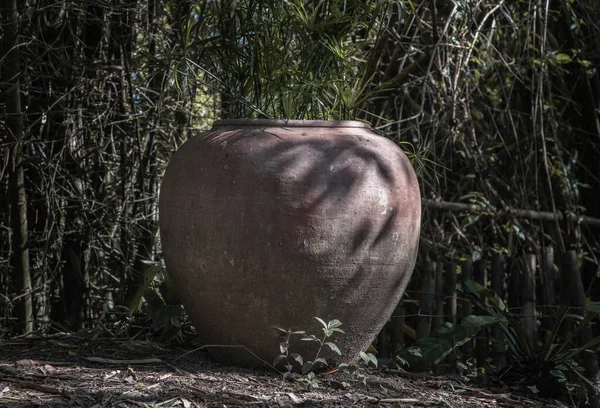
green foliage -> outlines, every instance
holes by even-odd
[[[389,0],[374,2],[351,0],[340,2],[334,1],[270,0],[258,2],[248,0],[230,1],[214,2],[208,10],[196,10],[198,17],[190,21],[188,29],[196,35],[186,37],[186,58],[191,60],[213,79],[211,83],[221,92],[221,103],[224,117],[250,117],[254,116],[293,119],[344,119],[355,118],[369,95],[373,94],[371,65],[373,59],[378,59],[375,46],[387,28],[392,10],[402,10],[402,2]]]
[[[429,338],[420,339],[415,344],[400,352],[395,358],[398,366],[410,371],[427,371],[437,364],[455,348],[462,345],[474,337],[481,329],[494,325],[500,328],[506,340],[512,364],[502,374],[504,381],[510,380],[525,383],[533,392],[555,393],[560,389],[567,395],[583,389],[583,385],[595,387],[582,373],[582,369],[575,358],[600,346],[600,335],[580,347],[573,347],[573,339],[597,317],[600,311],[600,303],[590,303],[587,307],[587,314],[567,338],[559,342],[559,330],[567,317],[568,308],[560,306],[556,315],[554,327],[547,333],[545,341],[537,353],[532,350],[525,330],[518,318],[510,313],[502,300],[492,291],[472,281],[466,281],[457,287],[488,316],[466,316],[460,324],[446,323]],[[511,370],[515,372],[511,375],[506,374]]]
[[[504,302],[498,297],[496,293],[480,285],[473,281],[466,281],[461,285],[457,285],[457,290],[462,290],[465,294],[474,304],[494,318],[499,320],[491,324],[497,323],[507,340],[509,350],[516,359],[533,357],[533,356],[525,330],[522,324],[514,316],[510,314]]]
[[[534,353],[531,349],[524,327],[518,319],[509,313],[504,304],[494,292],[472,281],[468,281],[461,287],[465,294],[477,305],[492,316],[502,316],[506,319],[498,324],[505,336],[513,362],[504,373],[505,378],[515,378],[524,383],[534,392],[541,392],[545,395],[559,396],[559,390],[565,395],[583,391],[585,385],[596,388],[594,384],[584,376],[582,368],[577,361],[578,356],[584,358],[583,353],[597,348],[600,343],[600,336],[592,339],[582,346],[574,347],[574,341],[582,330],[589,327],[590,323],[598,316],[600,308],[598,303],[590,303],[586,308],[587,314],[567,338],[559,340],[561,327],[565,322],[568,310],[566,306],[560,306],[556,314],[554,327],[547,332],[545,340],[539,351]],[[506,376],[506,373],[514,369],[515,374]]]
[[[146,303],[148,308],[148,313],[152,321],[152,330],[168,332],[178,331],[180,327],[180,319],[182,315],[182,306],[175,287],[165,267],[161,265],[153,265],[146,270],[144,276],[144,282],[133,297],[129,307],[131,317],[139,308],[143,299]]]
[[[340,333],[344,334],[344,330],[340,329],[341,323],[337,318],[327,322],[318,317],[314,317],[322,325],[323,336],[320,338],[312,334],[309,334],[304,331],[294,331],[277,326],[272,326],[284,334],[284,340],[280,344],[280,353],[273,362],[273,366],[277,367],[282,362],[288,373],[293,371],[295,367],[300,367],[301,373],[305,375],[315,370],[319,370],[328,366],[327,362],[324,358],[320,357],[323,347],[326,347],[336,354],[341,356],[341,352],[336,344],[327,340],[336,333]],[[312,360],[305,360],[299,353],[290,353],[290,342],[293,336],[300,337],[300,341],[317,342],[319,347],[316,354]]]
[[[355,364],[351,364],[343,363],[339,365],[339,370],[342,372],[347,372],[355,376],[362,381],[364,385],[366,385],[367,375],[367,369],[372,368],[377,368],[378,364],[378,361],[374,354],[369,352],[365,352],[361,351],[359,355],[359,361]]]
[[[399,352],[396,356],[396,363],[402,368],[408,371],[419,372],[426,371],[430,369],[441,361],[457,347],[461,346],[477,335],[481,329],[504,321],[504,317],[492,316],[478,316],[472,315],[464,318],[460,324],[445,323],[430,337],[421,339],[411,346]]]
[[[520,320],[509,312],[504,303],[494,292],[472,281],[467,281],[458,287],[472,302],[489,315],[486,320],[480,320],[480,328],[491,325],[497,325],[505,335],[512,364],[502,374],[504,380],[525,383],[532,392],[540,392],[544,395],[559,396],[559,389],[566,395],[582,391],[585,385],[595,388],[594,384],[582,374],[583,370],[577,361],[577,357],[583,357],[583,353],[596,349],[600,344],[600,336],[592,339],[582,346],[574,347],[573,343],[582,329],[589,328],[590,323],[597,317],[600,311],[599,303],[589,303],[586,308],[587,313],[567,338],[559,340],[561,327],[564,323],[567,316],[568,308],[561,305],[556,314],[554,327],[546,333],[546,337],[539,351],[534,352],[531,348],[525,329]],[[425,360],[429,362],[434,362],[432,358],[428,356]]]
[[[301,375],[296,380],[309,388],[316,388],[320,384],[314,372],[322,371],[328,367],[326,359],[320,357],[323,347],[326,347],[339,356],[342,354],[337,345],[329,340],[336,333],[344,334],[344,330],[340,329],[341,323],[337,318],[327,322],[318,317],[314,317],[322,326],[323,336],[320,338],[312,334],[308,334],[304,331],[294,331],[277,326],[272,327],[284,334],[284,341],[280,343],[280,354],[274,359],[273,366],[276,367],[282,363],[287,370],[283,377],[289,376],[293,370],[300,368]],[[377,368],[378,362],[376,357],[371,351],[376,352],[372,346],[366,352],[360,351],[358,363],[353,364],[343,363],[338,366],[340,372],[346,372],[354,376],[360,380],[366,385],[367,375],[368,368]],[[301,341],[316,342],[319,347],[313,360],[309,361],[305,361],[303,357],[297,353],[290,352],[290,340],[295,336],[299,336]],[[350,386],[346,381],[345,384],[346,388]]]

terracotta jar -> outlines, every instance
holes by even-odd
[[[418,181],[407,157],[395,143],[374,133],[367,123],[347,121],[221,120],[211,130],[190,139],[174,154],[166,170],[160,192],[159,213],[162,244],[167,269],[178,288],[183,303],[202,341],[212,345],[241,345],[247,348],[210,347],[210,353],[220,361],[245,365],[257,365],[262,360],[270,364],[279,353],[280,333],[271,327],[277,325],[322,335],[316,317],[341,320],[345,335],[337,334],[331,339],[344,353],[338,361],[355,362],[359,352],[366,349],[390,317],[412,274],[417,252],[420,231],[421,203]],[[290,352],[298,352],[306,359],[315,358],[311,343],[297,341],[290,346]]]

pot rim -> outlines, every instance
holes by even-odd
[[[346,120],[293,120],[271,119],[222,119],[214,122],[212,126],[214,127],[223,126],[243,126],[266,127],[292,127],[309,128],[313,127],[336,128],[357,128],[372,129],[371,125],[366,122]]]

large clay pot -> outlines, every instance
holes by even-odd
[[[421,202],[417,178],[408,159],[395,143],[374,133],[368,124],[351,121],[222,120],[216,122],[211,130],[190,139],[174,154],[167,168],[161,187],[159,209],[161,236],[167,270],[177,285],[182,300],[204,344],[245,346],[258,357],[270,363],[279,353],[280,334],[272,325],[321,333],[315,317],[340,320],[346,334],[332,337],[343,353],[341,360],[355,362],[360,351],[368,347],[391,315],[406,287],[414,267],[420,231]],[[223,362],[252,365],[257,362],[248,352],[216,347],[210,352]],[[315,357],[305,341],[291,345],[291,352],[298,351],[307,359]]]

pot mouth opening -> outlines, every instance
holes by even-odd
[[[307,128],[314,127],[337,128],[361,128],[370,129],[372,128],[370,124],[366,122],[346,120],[293,120],[271,119],[224,119],[222,120],[218,120],[213,123],[213,127],[222,126],[241,126],[264,127],[296,127]]]

